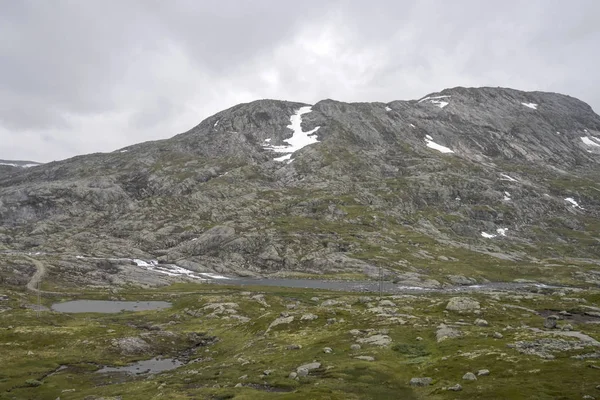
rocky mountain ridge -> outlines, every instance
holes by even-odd
[[[6,250],[49,251],[60,254],[150,258],[196,270],[213,270],[244,275],[294,273],[375,275],[381,266],[389,277],[403,281],[443,281],[457,275],[500,280],[546,276],[557,281],[595,281],[600,257],[600,118],[587,104],[565,95],[498,88],[458,88],[436,92],[417,100],[382,103],[345,103],[327,99],[312,105],[267,99],[238,105],[207,118],[191,130],[166,140],[137,144],[111,153],[86,155],[0,175],[0,246]]]

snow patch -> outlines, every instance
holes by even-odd
[[[579,204],[574,198],[568,197],[569,198],[565,198],[564,200],[572,204],[572,207],[582,209],[583,211],[583,209]]]
[[[415,128],[415,125],[411,123],[410,126],[413,128]]]
[[[426,97],[418,101],[418,103],[420,103],[426,101],[438,106],[438,107],[443,108],[449,104],[449,102],[440,100],[438,99],[448,98],[452,97],[448,95],[444,95],[442,96],[432,96]]]
[[[266,139],[265,138],[265,142],[269,143],[272,139],[270,138]]]
[[[385,109],[385,111],[390,112],[388,111],[392,111],[392,109],[390,107],[386,106]]]
[[[449,148],[436,143],[432,140],[431,136],[427,135],[426,138],[426,146],[435,150],[439,151],[443,153],[454,153],[454,151],[450,149]]]
[[[220,275],[213,273],[197,273],[200,275],[208,277],[214,279],[231,279],[231,278]]]
[[[276,161],[281,161],[279,162],[285,161],[290,159],[292,155],[292,153],[279,157],[273,159]]]
[[[311,106],[305,106],[297,110],[295,114],[290,117],[290,123],[287,127],[293,131],[292,137],[283,141],[289,144],[281,146],[265,145],[264,148],[279,153],[290,153],[280,157],[274,158],[275,161],[288,161],[293,153],[309,145],[320,142],[319,141],[316,136],[313,136],[320,127],[319,126],[307,132],[303,131],[301,126],[302,120],[302,115],[311,112]]]
[[[506,236],[506,232],[508,231],[508,228],[498,228],[497,231],[498,234],[502,236]]]
[[[507,180],[513,182],[518,182],[517,180],[505,174],[501,174],[501,180]]]
[[[526,103],[522,102],[521,104],[527,107],[532,109],[537,110],[538,104],[532,103]]]
[[[439,96],[429,96],[422,99],[417,102],[420,103],[428,100],[432,100],[446,98],[452,97],[449,95],[443,95]]]
[[[0,163],[0,165],[12,166],[15,167],[28,168],[37,166],[42,164],[32,164],[34,163],[26,164],[7,163]]]
[[[585,144],[589,146],[593,146],[600,147],[600,143],[597,143],[595,142],[597,141],[600,142],[600,139],[594,138],[595,137],[589,138],[591,137],[583,136],[585,137],[581,137],[582,142]],[[594,141],[595,139],[596,141]]]
[[[504,194],[504,201],[509,201],[511,200],[511,196],[510,193],[505,191]]]
[[[213,128],[216,128],[220,121],[221,120],[218,120],[214,123]]]
[[[494,238],[498,236],[494,234],[490,234],[485,232],[481,232],[481,236],[485,238]]]

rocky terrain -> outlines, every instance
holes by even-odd
[[[0,399],[271,399],[600,399],[600,294],[600,119],[587,104],[565,95],[496,88],[452,88],[411,101],[348,104],[326,99],[313,105],[270,100],[242,104],[209,117],[192,130],[163,141],[138,144],[106,154],[93,154],[31,167],[4,165],[0,178]],[[70,310],[68,301],[103,300],[101,308]]]
[[[236,106],[209,117],[189,131],[166,140],[138,144],[109,153],[85,155],[29,168],[15,168],[0,175],[0,251],[52,254],[41,260],[58,283],[77,285],[89,275],[89,266],[77,261],[76,256],[154,259],[198,271],[216,271],[233,275],[323,275],[376,278],[381,267],[387,280],[432,286],[456,283],[544,278],[549,283],[598,284],[600,251],[600,117],[585,103],[565,95],[498,88],[456,88],[435,92],[419,100],[384,103],[344,103],[326,99],[311,106],[283,101],[263,100]],[[9,257],[1,273],[17,280],[29,263]]]
[[[600,341],[600,298],[597,290],[532,288],[516,292],[484,290],[466,295],[432,293],[384,295],[273,288],[244,288],[213,285],[181,284],[145,290],[113,286],[109,291],[84,289],[75,293],[43,297],[44,312],[36,312],[36,296],[22,291],[4,290],[0,298],[0,343],[3,361],[0,367],[0,399],[100,400],[164,398],[175,399],[357,399],[589,399],[600,398]],[[53,302],[85,298],[111,300],[168,300],[173,306],[153,311],[132,311],[109,314],[87,313],[67,314],[49,310]]]

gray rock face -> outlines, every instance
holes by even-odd
[[[73,261],[75,255],[154,259],[199,271],[212,270],[247,276],[267,275],[283,271],[314,273],[356,273],[377,277],[379,264],[388,272],[399,269],[384,257],[401,252],[436,265],[453,285],[474,284],[472,278],[456,275],[451,267],[461,260],[420,243],[439,241],[484,257],[513,261],[528,259],[527,248],[553,247],[556,243],[568,243],[574,258],[600,258],[598,246],[577,245],[582,234],[594,234],[590,227],[600,222],[600,196],[595,189],[600,183],[600,125],[600,119],[587,104],[571,97],[553,93],[528,92],[499,88],[457,88],[434,93],[420,101],[395,101],[388,103],[344,103],[326,99],[313,105],[311,111],[301,116],[301,131],[314,131],[316,142],[289,154],[289,160],[277,161],[282,155],[272,146],[283,146],[296,133],[288,128],[292,116],[306,104],[271,100],[263,100],[235,106],[209,117],[189,131],[166,140],[138,144],[109,153],[85,155],[29,168],[0,167],[0,245],[9,250],[50,252],[69,256],[67,267],[55,269],[77,283],[120,284],[114,273]],[[388,278],[409,286],[438,287],[442,284],[423,273],[413,272],[408,264],[405,273],[386,272]],[[376,263],[363,255],[375,249],[381,257]],[[392,240],[408,232],[419,240]],[[316,230],[314,221],[322,221],[328,227]],[[141,280],[152,271],[145,271],[132,279]],[[168,283],[164,275],[156,284]]]

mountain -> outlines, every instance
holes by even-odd
[[[0,159],[0,173],[3,172],[12,171],[16,169],[28,168],[41,165],[43,164],[41,163],[31,161],[15,160],[4,160]]]
[[[135,257],[180,265],[193,270],[212,270],[244,275],[260,275],[294,273],[377,276],[380,266],[388,277],[404,282],[435,285],[466,279],[512,280],[544,276],[554,282],[580,282],[600,279],[594,271],[600,260],[600,118],[586,103],[566,95],[499,88],[456,88],[427,95],[419,100],[378,103],[345,103],[327,99],[312,105],[285,101],[263,100],[231,107],[208,118],[192,129],[170,139],[133,145],[113,152],[85,155],[0,175],[0,249],[109,257]]]

